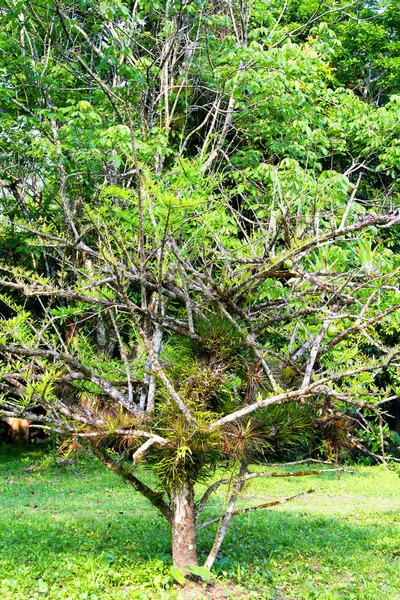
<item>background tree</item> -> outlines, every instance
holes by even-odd
[[[375,436],[377,447],[369,451],[384,456],[386,433],[379,402],[399,393],[395,378],[389,392],[378,378],[380,372],[398,369],[398,349],[384,329],[399,330],[398,249],[385,245],[383,231],[395,236],[400,219],[397,185],[399,105],[396,95],[381,107],[338,85],[332,62],[342,46],[324,18],[338,13],[336,6],[320,7],[297,26],[285,22],[286,7],[276,13],[263,3],[102,2],[3,2],[0,53],[3,99],[0,147],[5,168],[2,177],[1,300],[2,416],[34,418],[37,407],[45,408],[44,426],[76,438],[149,500],[171,524],[174,565],[182,569],[197,563],[196,530],[215,523],[199,521],[204,505],[218,485],[231,485],[231,495],[205,566],[210,569],[222,542],[244,481],[264,474],[248,472],[252,460],[266,461],[319,432],[331,454]],[[142,462],[154,473],[157,483],[151,488],[140,477]],[[211,476],[224,460],[232,475],[214,483]],[[210,488],[198,499],[195,485],[210,480]]]

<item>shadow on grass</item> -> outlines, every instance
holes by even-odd
[[[122,514],[112,507],[106,507],[104,512],[90,516],[86,513],[66,515],[55,515],[48,511],[44,512],[32,506],[17,506],[12,523],[6,515],[0,513],[0,533],[2,541],[0,549],[0,560],[6,557],[18,567],[21,560],[28,562],[39,555],[57,561],[59,555],[72,556],[80,554],[96,556],[109,553],[120,558],[128,558],[133,562],[161,558],[167,561],[170,551],[170,534],[168,524],[154,512],[144,514],[139,510],[133,515]],[[244,566],[262,562],[273,557],[286,559],[292,556],[314,557],[326,565],[337,566],[338,561],[352,563],[359,555],[375,551],[377,538],[383,533],[382,528],[358,526],[341,521],[337,518],[324,518],[294,513],[269,511],[258,515],[249,522],[246,517],[236,517],[222,547],[222,555],[230,561]],[[205,557],[212,542],[213,529],[199,535],[199,553]],[[79,499],[82,504],[91,503],[91,495],[82,494]],[[392,529],[393,541],[396,534]]]
[[[360,556],[378,551],[377,540],[384,535],[393,541],[393,550],[398,543],[398,531],[378,525],[358,525],[336,517],[315,517],[309,514],[302,514],[298,512],[272,511],[255,514],[250,521],[244,516],[236,518],[224,541],[220,554],[226,560],[243,565],[266,563],[272,559],[289,560],[293,557],[307,559],[317,559],[320,564],[337,568],[339,564],[354,564]],[[202,550],[204,543],[203,539],[199,546]]]
[[[65,558],[83,555],[97,557],[104,553],[118,557],[139,561],[169,556],[170,547],[169,526],[149,503],[126,484],[91,457],[78,463],[57,467],[46,449],[17,444],[19,445],[0,445],[0,563],[5,560],[11,569],[24,565],[35,564],[46,556],[46,562],[57,562],[62,554]]]
[[[26,565],[35,565],[38,557],[46,557],[46,562],[56,564],[60,559],[83,555],[94,559],[103,556],[106,563],[109,556],[134,563],[160,558],[165,561],[170,560],[171,543],[169,525],[146,501],[98,463],[91,460],[86,464],[58,469],[53,467],[37,472],[24,472],[46,457],[46,450],[20,446],[1,448],[3,455],[0,465],[0,479],[15,478],[17,484],[9,483],[7,489],[0,494],[0,534],[2,542],[0,549],[0,561],[6,561],[9,568],[16,569],[22,562]],[[393,527],[367,524],[356,524],[353,517],[325,516],[278,510],[271,510],[235,517],[222,547],[219,562],[223,557],[226,565],[240,563],[243,567],[267,563],[275,559],[284,560],[301,557],[334,568],[354,564],[360,555],[371,554],[377,550],[377,539],[386,535],[389,545],[395,542],[397,533]],[[200,531],[198,544],[200,559],[205,558],[213,540],[216,526]]]

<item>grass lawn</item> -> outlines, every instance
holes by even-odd
[[[87,458],[82,463],[58,467],[43,449],[4,446],[0,447],[0,600],[28,600],[33,598],[106,600],[111,599],[178,599],[182,593],[170,576],[170,539],[167,524],[150,505],[129,487],[95,461]],[[283,600],[301,599],[342,600],[400,600],[400,477],[382,467],[360,467],[354,475],[344,473],[339,480],[334,473],[300,478],[253,480],[242,493],[241,507],[289,496],[313,488],[316,492],[272,509],[234,517],[219,558],[213,570],[227,598],[235,596],[234,586],[249,598]],[[214,530],[215,526],[199,532],[200,558],[205,558]],[[216,516],[224,497],[222,492],[213,497],[204,519]],[[205,589],[204,596],[213,599]]]

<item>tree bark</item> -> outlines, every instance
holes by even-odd
[[[172,520],[172,547],[173,565],[177,567],[184,572],[190,564],[198,565],[196,542],[195,512],[194,501],[194,492],[193,485],[189,482],[185,482],[171,492]]]

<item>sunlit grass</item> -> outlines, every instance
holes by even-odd
[[[6,600],[27,600],[33,598],[76,599],[177,599],[179,592],[169,574],[170,556],[170,538],[167,524],[150,505],[129,487],[95,461],[88,459],[79,464],[57,467],[44,451],[1,446],[0,478],[1,484],[0,507],[0,598]],[[249,597],[261,599],[384,600],[400,600],[400,479],[396,474],[381,467],[356,467],[356,474],[344,474],[338,480],[335,473],[294,479],[258,479],[247,486],[240,501],[242,507],[289,496],[313,488],[316,492],[270,510],[235,517],[213,572],[222,581],[233,580],[242,585]],[[205,558],[215,529],[201,530],[199,537],[199,552]],[[214,496],[204,518],[215,516],[224,499],[222,490],[220,495]]]

